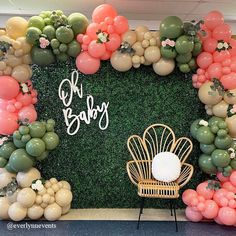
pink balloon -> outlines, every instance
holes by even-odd
[[[204,70],[200,68],[197,69],[197,74],[200,75],[204,75],[205,74],[205,70]]]
[[[215,201],[211,200],[206,200],[205,202],[205,206],[206,206],[204,211],[202,211],[202,215],[206,218],[209,219],[213,219],[217,216],[219,208]]]
[[[223,24],[224,22],[224,18],[222,14],[218,11],[212,11],[208,13],[204,18],[204,22],[208,29],[212,30],[218,26]]]
[[[102,22],[108,17],[113,18],[117,16],[117,11],[116,13],[115,7],[114,9],[111,5],[107,4],[102,4],[95,8],[92,14],[92,21],[98,23]]]
[[[236,193],[236,188],[231,182],[227,181],[228,182],[224,182],[222,186],[222,187],[231,192]]]
[[[191,199],[191,201],[190,206],[194,207],[198,207],[197,206],[199,202],[197,197],[195,197]]]
[[[186,205],[190,205],[191,204],[191,200],[194,198],[197,198],[198,196],[197,192],[195,190],[191,189],[188,189],[184,191],[182,195],[182,199],[183,201]]]
[[[80,71],[85,74],[92,74],[96,73],[99,69],[100,65],[100,60],[91,56],[88,52],[83,52],[79,54],[76,59],[76,65],[79,71]]]
[[[234,199],[230,199],[232,200],[229,200],[228,206],[231,208],[235,209],[236,207],[236,201]]]
[[[220,203],[216,203],[221,207],[223,207],[227,206],[229,201],[228,200],[226,197],[221,197],[218,202]]]
[[[88,47],[88,51],[91,56],[97,58],[99,58],[105,54],[106,50],[105,45],[102,43],[98,43],[96,42],[98,41],[95,40],[91,41]]]
[[[220,199],[224,197],[225,197],[228,192],[226,189],[222,188],[217,190],[216,189],[214,196],[213,195],[213,199],[219,206],[220,203]]]
[[[0,109],[5,110],[6,110],[6,108],[8,104],[7,100],[1,99],[0,100]]]
[[[0,76],[0,98],[2,99],[6,99],[8,100],[12,99],[16,97],[18,93],[20,88],[18,83],[13,77],[9,76]]]
[[[222,173],[223,172],[218,172],[217,174],[217,178],[218,178],[220,182],[224,182],[229,181],[229,177],[225,177]]]
[[[216,48],[218,43],[216,39],[212,38],[207,38],[203,43],[203,47],[204,51],[211,53],[215,52]]]
[[[223,224],[219,218],[218,214],[217,217],[214,218],[214,221],[218,224],[222,225]]]
[[[230,46],[233,48],[229,49],[229,51],[231,55],[232,56],[236,56],[236,40],[232,38],[231,37],[229,44],[230,42]]]
[[[87,45],[91,42],[91,38],[87,35],[84,35],[82,40],[83,42],[83,44]]]
[[[206,81],[206,79],[205,75],[199,75],[198,77],[198,81],[202,83]]]
[[[22,103],[18,101],[17,102],[16,101],[14,105],[15,107],[15,108],[19,110],[20,109],[22,108]]]
[[[193,210],[193,208],[188,206],[185,210],[185,214],[188,220],[195,222],[198,222],[202,220],[203,218],[202,214],[201,213],[201,212]]]
[[[204,183],[201,183],[198,185],[196,190],[198,194],[202,196],[206,199],[212,199],[215,191],[211,189],[208,188],[208,183],[206,182],[202,182]]]
[[[108,34],[113,34],[115,31],[115,29],[113,25],[109,25],[107,29]]]
[[[225,50],[219,52],[217,51],[216,50],[213,54],[213,58],[214,62],[222,62],[226,60],[230,59],[230,55],[229,51]]]
[[[88,49],[88,45],[83,44],[82,47],[83,51],[87,51]]]
[[[106,50],[105,55],[104,53],[102,57],[99,58],[102,60],[106,60],[110,59],[111,55],[111,52]]]
[[[222,66],[223,66],[227,67],[231,65],[232,61],[231,63],[231,59],[227,59],[222,62]]]
[[[204,211],[206,206],[205,207],[205,203],[201,202],[199,202],[197,206],[197,209],[200,211]]]
[[[232,36],[232,32],[231,27],[227,24],[223,24],[218,26],[213,30],[212,35],[212,37],[216,39],[217,40],[222,40],[226,42],[230,42],[231,36]]]
[[[236,171],[234,170],[231,174],[229,178],[232,185],[234,185],[236,188]]]
[[[14,105],[13,104],[9,104],[6,109],[8,112],[12,113],[16,112],[16,109]]]
[[[83,41],[83,36],[85,35],[81,34],[79,34],[76,36],[76,40],[80,43],[84,42]]]
[[[236,62],[235,61],[231,62],[230,67],[230,68],[232,72],[236,72]]]
[[[15,113],[11,113],[7,111],[3,110],[0,110],[0,135],[9,135],[13,134],[14,131],[18,129],[19,126],[17,121],[18,121],[17,115]]]
[[[114,33],[115,34],[110,34],[109,38],[109,42],[107,42],[105,43],[106,47],[107,50],[113,52],[119,48],[121,43],[121,38],[118,34]]]
[[[236,73],[234,72],[229,73],[231,74],[223,75],[221,78],[222,85],[223,85],[225,89],[235,89],[236,87]]]
[[[202,69],[206,69],[208,66],[212,64],[213,60],[212,55],[210,53],[206,52],[201,52],[198,56],[197,58],[197,62],[198,66]]]
[[[206,39],[211,38],[212,34],[210,30],[207,28],[205,24],[201,24],[200,27],[201,28],[200,32],[198,32],[198,35],[202,42],[203,40],[203,43]],[[204,33],[202,32],[201,31],[204,31]]]
[[[121,34],[122,34],[129,30],[129,26],[128,21],[124,16],[119,16],[121,15],[117,16],[114,19],[114,25],[116,33]]]
[[[33,97],[32,100],[32,104],[36,104],[38,100],[37,97]]]
[[[234,225],[236,222],[236,211],[233,209],[229,207],[222,207],[219,211],[218,216],[221,222],[226,225]]]
[[[235,199],[234,198],[235,196],[233,192],[229,192],[226,194],[226,198],[229,200]]]
[[[104,21],[109,25],[112,25],[114,23],[114,19],[111,17],[106,17]]]
[[[20,111],[19,109],[18,116],[20,121],[25,121],[27,119],[29,123],[31,123],[37,119],[37,113],[33,105],[28,105],[30,106],[23,107]]]
[[[222,69],[222,73],[226,75],[231,73],[231,68],[229,67],[223,67]]]
[[[192,77],[192,81],[195,82],[199,81],[198,80],[198,75],[196,74],[195,73]]]
[[[17,102],[20,102],[23,106],[27,106],[31,104],[32,104],[32,98],[31,94],[25,93],[24,95],[21,91],[17,96],[16,98]]]
[[[212,64],[208,67],[207,72],[209,76],[209,78],[219,78],[217,79],[221,78],[222,74],[222,67],[220,63],[214,63]]]
[[[97,39],[97,34],[99,31],[100,29],[101,31],[100,26],[98,23],[93,23],[95,22],[91,23],[90,23],[87,28],[86,31],[87,36],[88,36],[92,39]]]

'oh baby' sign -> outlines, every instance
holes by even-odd
[[[105,130],[109,124],[109,119],[108,110],[109,102],[104,102],[100,105],[96,105],[94,101],[94,97],[90,94],[84,95],[83,86],[82,84],[78,84],[79,76],[78,71],[74,70],[71,74],[71,78],[62,80],[59,86],[58,93],[59,97],[63,103],[64,107],[62,110],[63,111],[64,119],[67,129],[67,133],[70,135],[74,135],[78,133],[80,128],[81,123],[83,122],[88,125],[90,124],[92,120],[99,120],[98,125],[101,130]],[[86,105],[87,109],[80,111],[75,111],[70,107],[73,100],[74,96],[78,96],[81,100],[86,97],[87,98],[82,101],[86,100]]]

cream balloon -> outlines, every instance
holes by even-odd
[[[7,171],[5,172],[0,173],[0,188],[2,188],[6,186],[12,181],[12,178],[15,178],[16,175],[8,172]]]
[[[22,59],[24,64],[29,64],[27,65],[32,64],[31,56],[28,54],[27,54],[23,56]]]
[[[35,203],[39,205],[42,204],[42,200],[43,202],[42,197],[41,195],[37,195],[36,198]]]
[[[62,207],[63,207],[70,204],[72,200],[72,194],[70,190],[66,189],[61,189],[56,193],[55,197],[56,203]]]
[[[51,184],[57,184],[58,182],[58,180],[56,178],[52,178],[49,180]]]
[[[16,175],[17,182],[21,188],[23,188],[30,187],[33,181],[39,179],[41,179],[41,175],[39,171],[35,168],[31,168],[29,171],[25,172],[18,172],[17,177]]]
[[[156,40],[156,44],[160,49],[161,44],[160,33],[159,31],[154,31],[156,32],[152,32],[153,39],[154,37]]]
[[[4,61],[0,61],[0,71],[2,71],[6,69],[6,63]]]
[[[159,62],[153,63],[153,69],[155,72],[157,74],[161,76],[165,76],[169,74],[174,71],[175,65],[175,61],[173,59],[169,59],[162,58],[158,61]]]
[[[224,101],[229,104],[236,104],[236,89],[231,90],[227,91],[233,95],[231,96],[230,97],[228,93],[225,93],[224,97]]]
[[[71,207],[70,203],[69,205],[62,207],[62,215],[66,214],[70,211]]]
[[[22,58],[17,57],[13,55],[8,55],[7,57],[6,64],[11,67],[15,67],[21,64],[22,64]]]
[[[8,36],[14,39],[18,38],[19,37],[24,36],[26,35],[26,31],[28,26],[28,23],[24,18],[20,17],[15,16],[17,17],[12,17],[7,20],[6,25],[6,32]]]
[[[35,205],[31,206],[29,209],[28,207],[27,213],[28,217],[33,220],[35,220],[39,219],[43,216],[44,212],[44,209],[41,207],[37,205]]]
[[[51,187],[54,192],[56,192],[60,189],[58,184],[53,184],[52,187]]]
[[[8,214],[11,220],[12,219],[14,221],[20,221],[24,219],[26,217],[27,213],[27,208],[23,207],[19,202],[16,202],[11,205],[10,206],[8,210]]]
[[[227,124],[229,131],[229,133],[232,138],[236,138],[236,124],[235,126],[236,122],[236,115],[232,115],[234,116],[229,117],[228,116],[225,120]]]
[[[213,82],[208,82],[210,81],[206,82],[200,87],[198,92],[198,96],[201,102],[208,105],[215,105],[219,103],[222,99],[222,96],[219,95],[218,91],[213,91],[211,88],[212,85],[213,87]]]
[[[42,196],[43,203],[47,203],[47,205],[50,201],[50,195],[47,193]]]
[[[134,43],[132,47],[135,51],[135,55],[142,56],[144,55],[144,48],[142,46],[141,42],[137,41],[139,42]]]
[[[144,56],[147,61],[154,63],[159,61],[161,57],[160,50],[157,46],[149,46],[149,47],[145,49]]]
[[[212,111],[212,113],[216,116],[224,118],[228,116],[227,115],[228,103],[227,103],[223,100],[217,104],[213,106]]]
[[[141,41],[139,42],[143,41],[144,37],[144,34],[149,31],[148,27],[144,26],[138,26],[135,30],[135,31],[137,35],[137,41]]]
[[[20,190],[21,189],[17,189],[12,195],[8,196],[7,197],[8,200],[11,204],[17,201],[17,196]]]
[[[137,40],[137,36],[135,31],[129,31],[125,32],[122,36],[122,42],[126,42],[130,44],[132,46]]]
[[[4,219],[9,219],[8,211],[10,206],[10,204],[7,198],[5,197],[0,197],[0,219],[6,220]]]
[[[31,70],[29,66],[25,64],[21,65],[19,65],[13,68],[12,74],[12,78],[13,76],[18,82],[23,83],[27,82],[30,78],[30,70]]]
[[[6,33],[6,31],[2,29],[0,29],[0,36],[7,34]]]
[[[44,216],[47,220],[52,221],[58,220],[61,216],[62,212],[62,208],[56,203],[55,203],[48,205],[44,210]]]
[[[6,35],[2,35],[1,37],[0,35],[0,41],[3,41],[8,43],[11,44],[15,41],[14,40],[10,38],[10,37]]]
[[[21,190],[20,191],[17,196],[17,202],[18,202],[24,207],[28,208],[32,206],[35,202],[36,198],[36,194],[35,191],[34,191],[30,188],[24,188]]]
[[[117,51],[113,53],[111,57],[110,62],[112,66],[112,67],[118,71],[122,72],[129,71],[127,70],[131,69],[132,65],[132,61],[131,56],[127,53],[122,53],[118,51]]]
[[[12,71],[12,67],[8,66],[7,66],[3,72],[4,72],[4,75],[11,75]]]
[[[72,190],[71,189],[71,185],[66,181],[63,180],[59,182],[62,183],[64,189]]]
[[[32,46],[28,43],[25,37],[20,37],[16,39],[16,41],[21,43],[21,49],[23,50],[24,54],[29,54],[31,50]]]

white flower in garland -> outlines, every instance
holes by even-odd
[[[217,49],[222,49],[224,46],[225,45],[221,42],[220,41],[217,45]]]
[[[229,148],[228,151],[230,154],[230,158],[233,159],[236,157],[235,150],[233,148]]]
[[[101,32],[97,34],[97,35],[99,42],[104,43],[108,42],[109,41],[108,38],[109,35],[108,34],[104,32]]]
[[[4,137],[0,139],[0,146],[4,144],[4,142],[8,140],[8,138],[6,137]]]
[[[223,45],[225,49],[228,49],[229,45],[227,42],[223,42],[225,43]]]
[[[28,93],[29,92],[29,88],[27,84],[25,83],[21,83],[21,88],[23,93]]]
[[[199,121],[199,125],[206,126],[207,127],[208,126],[208,122],[202,119],[202,120]]]
[[[36,182],[31,185],[31,187],[33,190],[42,191],[44,189],[44,185],[43,185],[41,180],[37,180]]]

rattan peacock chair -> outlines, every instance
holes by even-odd
[[[145,131],[142,138],[137,135],[133,135],[128,139],[127,143],[130,154],[131,153],[133,160],[127,163],[127,169],[128,175],[132,183],[138,187],[138,194],[141,198],[140,211],[138,220],[137,229],[139,228],[140,218],[143,212],[144,202],[144,198],[157,198],[170,199],[170,204],[171,214],[172,216],[172,205],[173,206],[176,230],[177,232],[178,230],[175,201],[173,203],[173,205],[171,200],[177,200],[179,196],[179,191],[183,186],[187,184],[192,176],[194,170],[192,165],[185,163],[186,160],[192,150],[192,144],[191,140],[185,137],[182,137],[176,140],[175,135],[171,128],[163,124],[155,124],[148,127]],[[181,164],[181,173],[178,179],[172,182],[164,182],[156,180],[152,175],[152,160],[159,152],[171,152],[175,154],[179,157]]]

